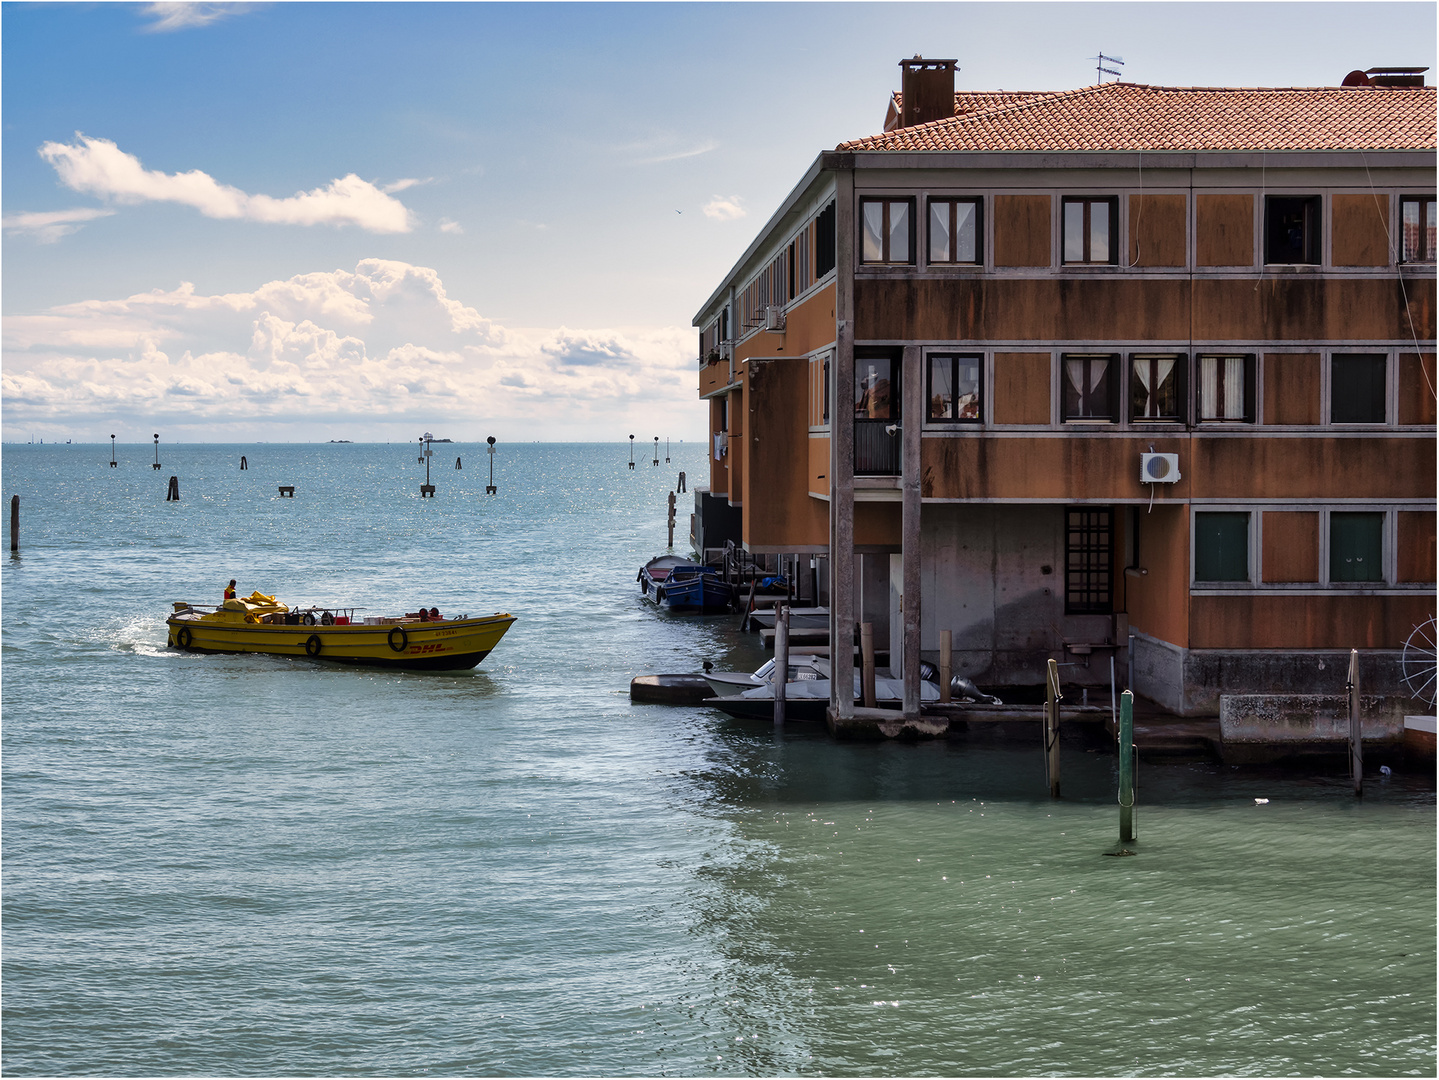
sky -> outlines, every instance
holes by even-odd
[[[1122,57],[1125,80],[1162,85],[1337,85],[1350,70],[1383,64],[1436,65],[1434,3],[962,4],[7,3],[0,7],[3,247],[0,252],[0,437],[7,441],[187,441],[411,440],[424,430],[460,441],[612,441],[705,438],[692,318],[818,153],[879,130],[904,57],[958,58],[957,89],[1067,89],[1094,83],[1096,53]]]

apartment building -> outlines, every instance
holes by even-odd
[[[821,153],[699,312],[699,395],[711,404],[711,468],[705,505],[739,515],[740,540],[750,552],[792,555],[830,605],[832,640],[845,641],[864,620],[913,688],[919,659],[936,659],[941,630],[952,631],[957,670],[984,684],[1035,684],[1054,657],[1071,683],[1124,684],[1180,714],[1215,714],[1222,693],[1338,692],[1350,647],[1362,650],[1365,686],[1403,703],[1397,652],[1414,627],[1435,616],[1435,92],[1417,68],[1352,72],[1340,87],[1172,88],[1118,82],[1059,92],[955,92],[955,60],[906,60],[882,132]]]

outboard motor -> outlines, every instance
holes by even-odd
[[[951,679],[951,698],[957,700],[968,700],[995,705],[1003,705],[1001,699],[995,696],[988,695],[979,690],[971,680],[964,676],[957,675]]]

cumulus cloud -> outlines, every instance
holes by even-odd
[[[463,234],[464,230],[460,223],[454,221],[447,218],[442,218],[439,223],[439,230],[444,233],[457,235]]]
[[[284,198],[249,193],[219,182],[201,170],[170,174],[144,168],[137,156],[121,151],[114,142],[77,133],[75,143],[45,142],[38,154],[55,168],[61,182],[73,190],[93,194],[124,205],[158,201],[190,206],[208,217],[301,225],[354,225],[376,233],[402,233],[411,231],[410,210],[390,195],[352,173],[326,186]]]
[[[747,211],[742,205],[742,198],[736,195],[726,196],[715,195],[703,208],[704,216],[717,220],[725,221],[741,219],[747,215]]]
[[[65,236],[74,233],[86,222],[112,215],[115,211],[99,208],[77,208],[66,210],[5,215],[0,221],[6,231],[32,235],[41,243],[53,243]]]
[[[374,437],[383,423],[461,424],[483,419],[509,421],[527,437],[608,438],[623,425],[664,412],[699,429],[704,408],[697,400],[693,333],[688,327],[560,329],[503,327],[449,294],[435,270],[392,260],[366,259],[351,270],[316,272],[264,283],[244,293],[203,294],[188,283],[113,300],[90,300],[5,319],[0,388],[4,422],[26,431],[81,433],[86,425],[163,422],[172,430],[210,439],[282,425],[295,432],[355,424],[346,437]]]
[[[200,2],[196,0],[165,0],[144,4],[141,9],[141,14],[153,20],[146,28],[152,32],[168,32],[205,26],[219,19],[241,13],[255,6],[250,3]]]

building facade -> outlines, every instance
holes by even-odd
[[[1050,657],[1067,665],[1065,681],[1109,685],[1111,668],[1136,691],[1181,714],[1215,714],[1222,693],[1339,692],[1350,647],[1362,650],[1366,688],[1400,699],[1399,648],[1435,611],[1435,93],[1414,70],[1352,74],[1342,88],[1162,88],[1115,82],[1066,92],[955,93],[953,61],[907,61],[883,132],[821,154],[698,314],[700,396],[711,403],[710,503],[739,509],[740,542],[751,552],[789,555],[831,608],[831,641],[848,641],[857,622],[870,622],[894,669],[916,688],[918,659],[936,659],[941,630],[951,630],[957,671],[985,684],[1037,684]]]

